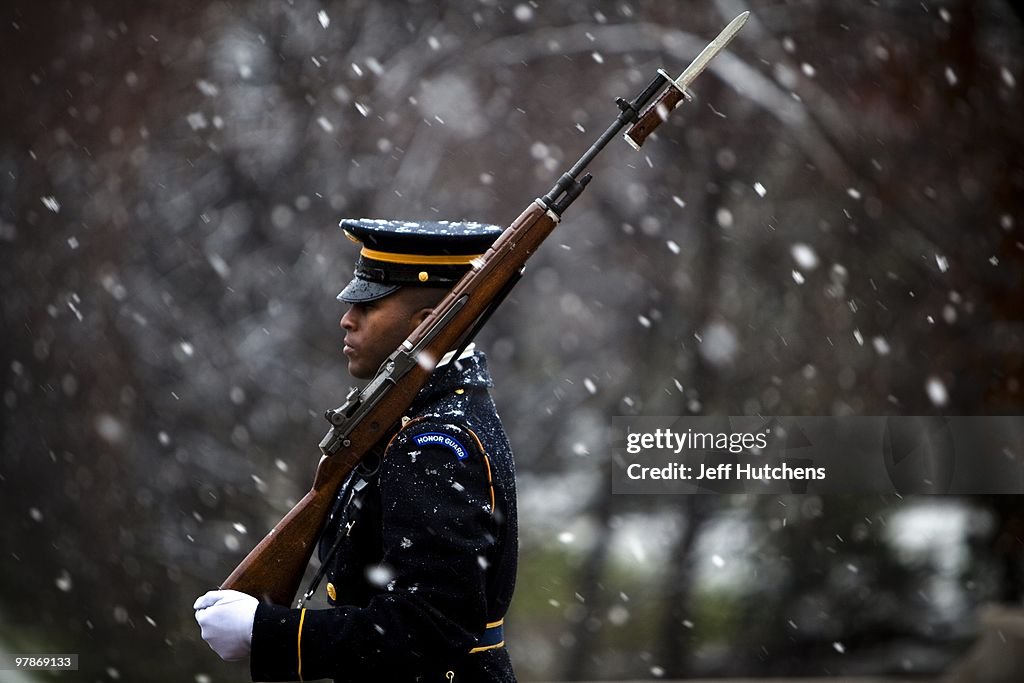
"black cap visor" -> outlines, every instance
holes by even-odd
[[[397,291],[402,285],[374,282],[355,277],[348,284],[337,296],[338,300],[350,304],[374,301],[382,298]]]

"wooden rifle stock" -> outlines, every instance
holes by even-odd
[[[323,452],[311,489],[233,571],[220,588],[238,590],[280,605],[291,603],[340,486],[362,458],[375,449],[382,455],[389,437],[397,431],[402,417],[432,373],[434,365],[446,352],[466,344],[516,281],[528,259],[556,226],[563,212],[579,196],[591,178],[584,171],[597,154],[628,124],[634,124],[626,136],[632,146],[639,147],[683,97],[683,90],[740,29],[749,13],[744,13],[732,21],[675,82],[662,71],[631,101],[618,99],[619,115],[572,167],[563,174],[547,194],[531,203],[472,267],[398,349],[388,357],[372,381],[360,392],[353,391],[342,406],[325,414],[332,427],[319,446]],[[644,107],[670,82],[674,84],[645,112]]]
[[[280,605],[288,605],[297,591],[313,551],[315,542],[332,501],[332,492],[326,488],[318,490],[314,488],[309,491],[256,546],[243,560],[223,583],[220,588],[241,591],[265,601]]]

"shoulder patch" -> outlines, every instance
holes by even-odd
[[[418,446],[438,446],[447,448],[453,452],[460,461],[469,456],[469,450],[461,442],[452,435],[438,432],[426,432],[414,436],[413,441]]]

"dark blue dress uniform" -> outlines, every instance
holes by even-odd
[[[319,546],[330,609],[294,609],[262,603],[255,614],[250,664],[253,681],[334,679],[338,681],[436,681],[440,683],[516,680],[503,638],[503,618],[511,600],[515,581],[518,543],[514,465],[511,450],[488,390],[492,385],[483,354],[472,353],[437,367],[378,462],[364,462],[347,480],[338,495]],[[408,243],[385,244],[391,251],[371,250],[372,255],[411,253]]]

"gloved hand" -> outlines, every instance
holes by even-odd
[[[225,661],[233,661],[245,658],[250,652],[252,634],[255,612],[259,603],[257,599],[241,592],[230,590],[210,591],[198,598],[194,605],[196,619],[200,626],[202,637],[217,654]]]

